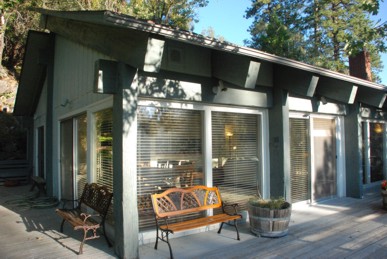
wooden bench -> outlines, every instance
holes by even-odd
[[[167,243],[170,251],[170,257],[173,258],[173,254],[169,240],[169,234],[181,231],[189,230],[214,224],[221,223],[218,232],[220,234],[224,223],[235,227],[237,234],[237,239],[240,240],[239,233],[237,226],[237,220],[242,218],[241,214],[237,214],[237,204],[233,204],[227,205],[223,204],[217,187],[196,186],[188,188],[171,188],[159,194],[155,194],[151,195],[153,209],[155,214],[156,224],[156,238],[155,249],[157,249],[159,239]],[[211,209],[216,209],[218,208],[222,208],[222,213],[209,216],[204,216],[193,219],[171,222],[171,219],[184,215],[201,212]],[[232,213],[228,213],[229,208],[232,208]]]
[[[77,206],[72,209],[65,209],[65,202],[75,202],[70,200],[63,200],[63,209],[56,209],[56,213],[63,218],[60,228],[60,230],[63,234],[63,226],[65,221],[66,221],[73,226],[75,230],[83,229],[84,233],[83,239],[81,242],[79,250],[79,254],[83,254],[83,245],[86,240],[94,239],[99,237],[97,234],[97,230],[102,224],[103,228],[103,233],[109,246],[112,245],[107,237],[105,229],[105,221],[113,195],[105,186],[100,186],[95,183],[87,184],[86,182],[82,195],[79,200],[76,200]],[[99,214],[88,214],[90,209]],[[92,231],[91,235],[88,231]]]

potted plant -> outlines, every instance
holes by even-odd
[[[259,196],[255,196],[257,197],[250,198],[247,204],[248,211],[249,215],[250,229],[252,233],[265,237],[281,237],[287,235],[291,214],[291,204],[287,202],[284,198],[271,199],[267,200],[263,199]]]
[[[384,209],[387,209],[387,180],[383,180],[381,183],[381,190],[382,200],[382,204]]]

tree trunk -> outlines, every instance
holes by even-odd
[[[0,10],[0,78],[1,78],[6,74],[2,65],[3,55],[5,44],[5,33],[6,25],[5,18],[3,10]]]

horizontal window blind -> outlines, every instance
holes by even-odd
[[[241,210],[245,210],[247,201],[249,197],[257,194],[259,174],[259,157],[258,128],[260,122],[259,115],[249,114],[243,114],[219,112],[212,112],[212,148],[213,156],[212,160],[213,174],[213,185],[218,187],[222,196],[223,201],[227,203],[238,203]]]
[[[75,165],[76,172],[77,194],[78,199],[82,194],[84,187],[87,182],[87,125],[87,114],[83,114],[75,118],[76,130],[76,153]]]
[[[137,143],[138,181],[137,187],[138,195],[138,205],[140,228],[154,227],[154,219],[150,197],[151,194],[161,192],[172,187],[186,187],[203,184],[202,157],[202,111],[175,109],[164,107],[139,106],[137,119],[138,123]]]
[[[290,118],[290,143],[291,183],[291,199],[292,203],[300,201],[308,200],[310,197],[310,186],[309,159],[309,141],[308,126],[309,120],[294,118]]]
[[[370,135],[369,143],[370,145],[370,171],[371,175],[370,176],[371,182],[382,181],[384,178],[383,172],[384,164],[383,146],[384,124],[382,123],[369,123],[370,131],[369,129]]]
[[[96,131],[95,137],[96,157],[96,182],[101,185],[105,185],[112,193],[113,189],[113,139],[112,135],[113,123],[113,112],[112,108],[109,108],[95,113]],[[108,221],[112,223],[113,221],[113,205],[111,205],[109,209],[108,217]]]

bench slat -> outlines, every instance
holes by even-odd
[[[181,222],[174,223],[166,225],[162,225],[161,224],[160,229],[165,230],[170,230],[172,233],[181,231],[188,230],[200,227],[203,227],[208,225],[220,223],[236,219],[240,219],[241,215],[218,214],[218,215],[211,216],[200,218],[190,220]]]

